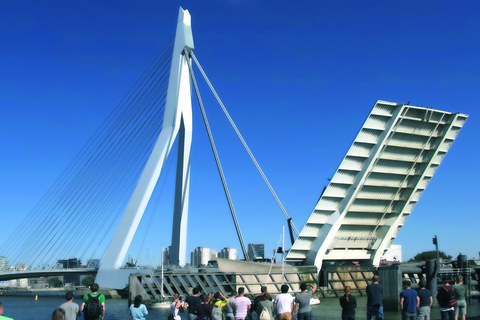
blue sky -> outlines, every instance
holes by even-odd
[[[454,256],[460,252],[477,258],[480,250],[473,238],[480,226],[477,196],[479,135],[478,109],[480,77],[480,22],[477,15],[480,5],[473,1],[360,1],[208,1],[48,1],[40,4],[36,1],[2,1],[0,8],[0,206],[3,230],[0,241],[5,241],[10,230],[16,228],[163,47],[173,37],[180,4],[191,12],[196,54],[298,228],[302,227],[314,207],[323,187],[332,176],[376,100],[380,99],[466,113],[471,116],[395,242],[403,245],[404,259],[418,252],[433,249],[430,238],[437,233],[441,249]],[[278,241],[284,219],[220,113],[207,97],[214,130],[246,242],[265,242],[268,255]],[[239,247],[198,111],[194,105],[194,138],[188,251],[198,245],[220,249],[225,246]],[[144,226],[134,241],[131,254],[149,263],[158,259],[158,247],[170,243],[169,207],[172,173],[166,173],[164,192],[156,197],[161,216],[148,220],[157,222],[148,228]]]

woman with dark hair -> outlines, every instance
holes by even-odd
[[[60,308],[56,308],[52,313],[51,320],[65,320],[65,312],[64,310]]]
[[[201,297],[201,301],[202,299],[201,305],[202,311],[203,309],[203,314],[198,314],[197,317],[200,320],[210,320],[212,316],[212,305],[210,304],[211,296],[212,295],[202,294]]]
[[[134,303],[130,306],[130,314],[134,320],[145,320],[147,315],[148,315],[148,311],[146,307],[143,303],[143,299],[142,299],[141,295],[137,295],[134,299]]]

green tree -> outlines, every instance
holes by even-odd
[[[408,261],[410,262],[416,262],[425,261],[431,259],[436,259],[436,251],[434,250],[430,251],[426,251],[416,254],[413,258]],[[439,256],[441,259],[450,260],[452,259],[452,256],[448,255],[444,252],[443,251],[439,251]]]
[[[64,286],[63,285],[63,283],[59,278],[55,277],[51,277],[53,278],[49,278],[48,283],[50,287],[56,288]]]
[[[85,286],[88,287],[94,283],[95,279],[93,276],[88,276],[84,278],[81,283]]]

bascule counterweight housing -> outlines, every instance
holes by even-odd
[[[287,261],[301,262],[321,268],[323,261],[357,260],[377,265],[412,211],[467,119],[468,115],[382,101],[377,101],[371,112],[299,235],[287,256]]]

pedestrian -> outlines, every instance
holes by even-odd
[[[342,320],[355,320],[355,310],[357,306],[356,298],[355,297],[351,295],[351,287],[349,286],[345,286],[344,289],[345,294],[338,300],[340,300],[340,304],[342,308]]]
[[[420,288],[417,293],[418,295],[418,301],[419,305],[418,310],[417,320],[430,320],[431,309],[433,302],[432,294],[431,294],[430,290],[426,289],[426,284],[425,280],[422,279],[420,282]]]
[[[212,319],[215,320],[223,320],[224,309],[228,302],[228,298],[224,296],[222,292],[216,292],[213,296],[213,297],[210,303],[211,303],[212,307]]]
[[[201,301],[202,299],[201,305],[203,312],[203,317],[198,317],[199,320],[210,320],[212,317],[212,305],[210,304],[211,296],[204,293],[204,294],[201,295]]]
[[[74,296],[72,291],[68,291],[65,293],[65,297],[67,301],[61,305],[60,304],[60,308],[64,310],[65,314],[65,319],[68,320],[74,320],[79,316],[80,312],[80,308],[78,304],[73,302],[73,300]]]
[[[90,287],[91,293],[83,296],[83,301],[81,306],[81,310],[84,314],[85,320],[93,320],[104,319],[106,310],[105,301],[105,296],[98,292],[100,286],[96,283],[93,283]]]
[[[185,301],[185,306],[188,310],[189,318],[190,320],[194,320],[198,318],[204,318],[203,309],[201,305],[202,301],[200,295],[200,289],[199,287],[195,287],[192,291],[192,295],[188,296]]]
[[[0,320],[13,320],[13,318],[7,317],[3,315],[4,311],[3,305],[0,301]]]
[[[383,286],[379,282],[379,275],[374,275],[372,279],[372,283],[368,285],[366,289],[367,297],[367,320],[383,320]]]
[[[236,298],[236,291],[232,291],[230,294],[230,296],[228,299],[228,301],[225,307],[225,314],[226,320],[233,320],[235,319],[234,314],[234,301]]]
[[[132,319],[137,320],[145,320],[147,315],[148,315],[148,311],[146,307],[143,303],[143,299],[141,295],[137,295],[134,299],[134,303],[130,305],[129,312],[129,313],[132,317]]]
[[[255,298],[253,304],[252,309],[256,314],[258,320],[274,320],[274,308],[272,299],[268,291],[266,286],[261,286],[261,294]]]
[[[403,289],[400,293],[400,308],[402,312],[402,320],[416,320],[417,312],[418,307],[419,303],[417,291],[411,289],[411,282],[408,280],[404,280],[402,283]]]
[[[465,284],[464,286],[463,276],[459,275],[457,278],[457,282],[454,286],[454,295],[456,300],[455,313],[455,320],[459,320],[459,316],[460,316],[460,320],[466,320],[467,310],[467,304],[466,300],[467,288]]]
[[[171,317],[168,318],[170,319],[177,320],[181,320],[181,316],[179,314],[180,309],[182,305],[180,298],[181,297],[177,294],[174,294],[172,297],[170,307]]]
[[[443,279],[444,284],[438,291],[436,297],[440,308],[441,320],[455,320],[455,314],[454,307],[456,303],[454,296],[454,290],[450,283],[448,278]]]
[[[250,299],[244,296],[245,291],[245,287],[239,287],[238,290],[238,295],[233,302],[233,308],[235,320],[245,320],[251,307],[251,303]]]
[[[276,309],[277,318],[275,319],[280,320],[290,320],[292,319],[292,315],[294,304],[294,297],[289,294],[288,293],[289,289],[288,285],[285,284],[281,286],[281,294],[277,295],[275,298],[274,304]]]
[[[296,295],[295,300],[295,305],[297,312],[297,320],[311,320],[311,309],[310,302],[312,298],[313,294],[317,290],[317,285],[318,284],[314,283],[310,292],[307,288],[307,284],[303,281],[300,285],[301,292]]]
[[[66,315],[64,310],[60,308],[56,308],[52,313],[51,318],[51,320],[64,320],[66,319],[65,316]]]

